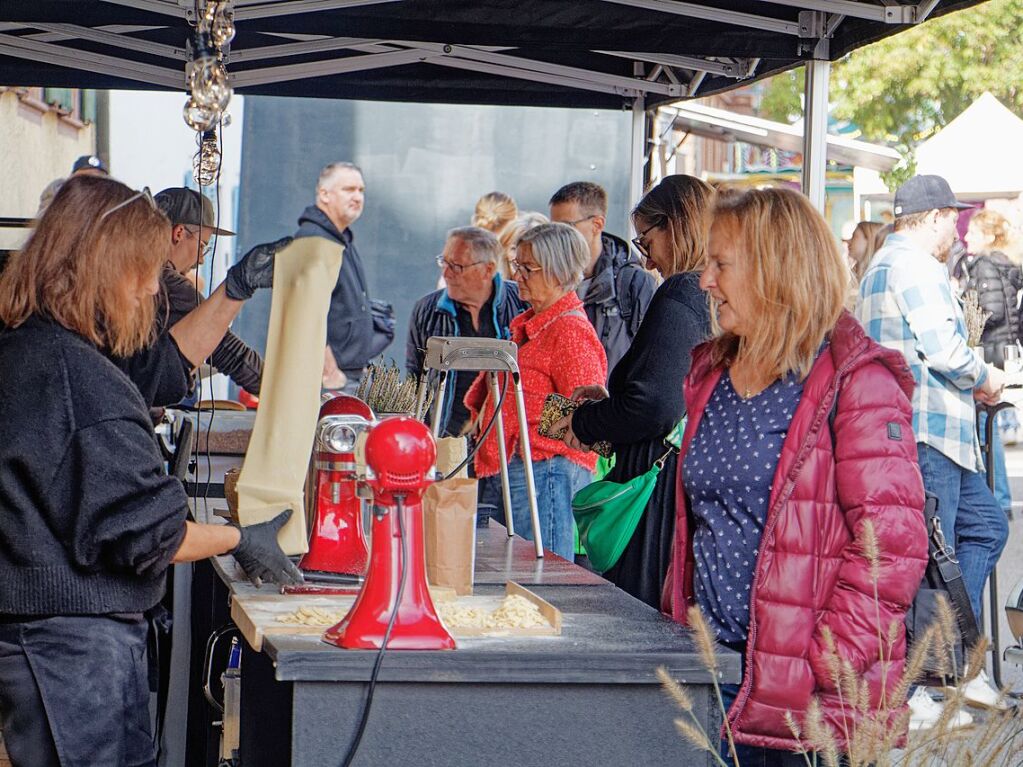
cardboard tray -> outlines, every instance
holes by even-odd
[[[282,594],[253,590],[249,593],[237,593],[232,596],[231,617],[250,646],[257,651],[261,651],[264,635],[320,636],[327,630],[325,626],[294,625],[278,622],[277,618],[303,607],[314,607],[345,615],[354,603],[356,595],[336,595]],[[450,631],[455,638],[547,636],[560,635],[562,630],[562,615],[558,609],[529,590],[514,582],[507,582],[506,595],[519,595],[534,603],[551,625],[546,627],[497,629],[459,628]],[[457,597],[451,589],[431,587],[431,593],[435,602],[453,601],[462,606],[496,608],[503,597],[478,595]]]

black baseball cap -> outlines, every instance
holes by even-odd
[[[234,236],[235,232],[215,226],[216,220],[212,202],[205,196],[194,190],[186,188],[169,188],[161,191],[155,195],[154,199],[158,206],[167,216],[173,225],[181,224],[205,228],[216,235],[225,236]]]
[[[100,157],[93,155],[85,155],[77,158],[72,167],[72,174],[82,170],[90,169],[99,171],[105,174],[109,174],[108,169]]]
[[[960,209],[968,209],[974,207],[957,201],[948,183],[943,177],[935,175],[916,175],[904,183],[895,193],[893,213],[897,217],[933,210],[951,208]]]

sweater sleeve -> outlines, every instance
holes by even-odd
[[[564,323],[559,329],[554,345],[559,352],[556,361],[551,365],[550,372],[554,392],[569,397],[573,390],[579,386],[599,384],[607,379],[607,360],[605,351],[589,322],[580,317],[578,322]]]
[[[260,395],[261,380],[263,369],[263,360],[258,353],[232,332],[228,331],[211,356],[211,362],[217,370],[229,376],[237,385],[251,394],[256,396]]]
[[[808,655],[819,686],[828,691],[836,689],[826,662],[829,654],[824,628],[832,635],[838,657],[851,663],[857,673],[863,673],[883,655],[898,660],[901,652],[880,643],[894,621],[901,628],[907,610],[921,583],[929,551],[923,515],[924,489],[918,465],[910,402],[888,369],[874,362],[854,372],[840,391],[834,423],[837,498],[853,539],[843,552],[835,584],[817,622]],[[869,521],[876,544],[876,561],[870,554]],[[872,571],[872,561],[877,564],[876,578]]]
[[[426,340],[423,336],[423,330],[422,326],[425,322],[425,310],[421,299],[413,308],[410,319],[406,348],[406,373],[410,376],[414,376],[418,378],[423,371],[423,364],[425,357]]]
[[[705,339],[706,327],[706,311],[670,297],[658,295],[653,301],[627,358],[620,363],[630,365],[625,385],[604,400],[582,404],[573,415],[572,428],[578,438],[587,445],[602,440],[619,445],[634,443],[664,437],[684,414],[683,381],[690,368],[692,349]]]
[[[70,559],[82,569],[125,571],[149,578],[159,575],[170,563],[184,536],[188,500],[179,481],[166,475],[151,432],[143,423],[129,419],[112,419],[98,422],[73,433],[59,476],[75,506],[72,510],[73,526],[67,546]]]

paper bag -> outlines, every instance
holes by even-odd
[[[437,452],[436,467],[441,476],[446,477],[467,458],[467,441],[465,437],[445,437],[437,440]],[[454,478],[468,478],[468,463],[460,469]]]
[[[477,504],[477,480],[454,478],[432,484],[426,491],[423,498],[424,532],[428,581],[435,586],[445,586],[453,588],[459,596],[472,594],[475,554],[475,532]]]

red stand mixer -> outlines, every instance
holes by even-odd
[[[375,418],[369,406],[356,397],[340,394],[324,402],[320,410],[314,449],[315,487],[315,517],[308,551],[298,564],[309,582],[357,584],[366,572],[369,554],[363,523],[361,501],[357,494],[357,470],[355,452],[358,436],[373,425]]]
[[[325,632],[322,638],[325,642],[349,649],[379,649],[387,638],[387,649],[455,649],[455,642],[438,617],[427,587],[421,496],[431,483],[436,459],[436,445],[427,427],[419,421],[406,417],[392,417],[381,421],[371,429],[365,441],[366,483],[373,491],[372,553],[368,575],[354,605],[342,621]]]

